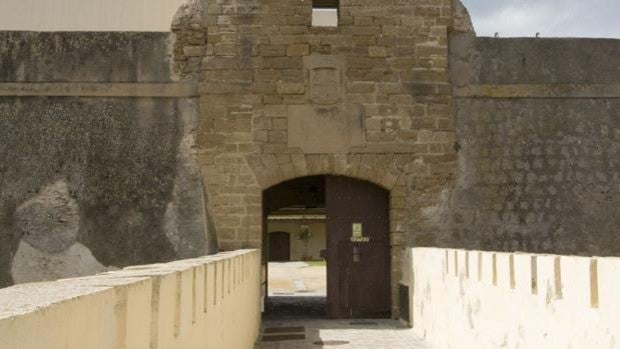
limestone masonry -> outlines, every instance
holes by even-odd
[[[615,64],[620,53],[620,41],[588,39],[501,39],[476,37],[464,6],[451,0],[340,0],[337,27],[312,27],[312,0],[193,0],[180,7],[169,33],[54,33],[0,32],[0,287],[18,282],[77,275],[135,264],[199,256],[218,249],[261,248],[264,237],[262,191],[286,180],[311,175],[343,175],[370,181],[390,191],[390,203],[393,313],[398,311],[398,284],[409,278],[400,271],[408,263],[403,255],[407,247],[441,247],[589,255],[620,255],[620,203],[620,71]],[[77,258],[87,263],[87,269],[73,270]]]
[[[452,3],[447,0],[413,2],[391,1],[344,1],[340,3],[338,28],[311,27],[312,2],[297,0],[269,0],[265,1],[209,1],[203,24],[207,37],[200,73],[200,129],[197,135],[197,160],[201,167],[220,248],[231,249],[261,246],[262,222],[261,191],[288,179],[315,174],[339,174],[364,179],[380,185],[391,191],[391,227],[393,299],[396,299],[396,283],[400,278],[401,249],[407,242],[433,244],[437,225],[425,210],[439,205],[442,189],[455,177],[456,159],[454,122],[451,114],[452,96],[448,67],[448,34],[452,26]],[[194,46],[185,46],[182,53],[193,51]]]

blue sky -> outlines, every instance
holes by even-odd
[[[470,12],[478,36],[493,36],[495,32],[499,32],[501,37],[513,37],[518,36],[531,37],[535,36],[536,32],[540,32],[542,37],[595,37],[620,38],[620,0],[462,0]]]

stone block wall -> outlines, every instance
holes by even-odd
[[[446,200],[444,220],[448,234],[440,245],[500,251],[517,251],[585,255],[620,255],[620,161],[620,73],[616,65],[616,58],[620,53],[620,40],[574,39],[509,39],[475,38],[470,35],[454,35],[452,39],[452,72],[455,91],[455,115],[459,153],[459,170],[458,179]]]
[[[387,0],[340,0],[338,28],[311,27],[312,2],[301,0],[216,0],[208,3],[203,25],[207,39],[200,74],[201,111],[197,158],[201,165],[209,198],[209,211],[213,218],[220,245],[224,249],[262,246],[262,191],[285,180],[311,175],[343,175],[368,180],[391,191],[391,234],[395,301],[400,272],[402,247],[408,243],[431,245],[435,242],[436,222],[434,212],[445,184],[453,179],[456,166],[455,138],[448,56],[448,34],[453,25],[453,6],[450,0],[430,0],[411,2]]]
[[[30,260],[39,260],[32,266],[55,266],[42,274],[63,276],[76,258],[87,262],[80,274],[108,267],[170,259],[206,253],[215,234],[223,250],[263,246],[263,191],[286,180],[310,175],[342,175],[370,181],[390,191],[393,299],[397,300],[397,282],[408,282],[402,272],[404,246],[431,246],[585,254],[618,254],[619,196],[618,181],[620,74],[615,64],[620,48],[617,40],[507,39],[475,38],[467,12],[457,0],[340,0],[338,28],[312,27],[312,2],[307,0],[191,0],[181,7],[168,33],[2,33],[0,53],[0,189],[0,286],[10,284]]]

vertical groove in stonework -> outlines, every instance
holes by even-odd
[[[225,274],[227,261],[223,261],[221,264],[222,268],[221,275],[221,299],[224,299],[226,289]]]
[[[232,271],[232,268],[233,260],[228,260],[228,264],[227,262],[228,268],[227,266],[228,277],[227,288],[228,286],[227,294],[228,296],[231,292],[233,279]]]
[[[182,272],[175,272],[175,297],[174,320],[174,336],[175,338],[180,335],[181,317],[182,280]]]
[[[204,277],[203,284],[204,290],[203,309],[203,313],[207,314],[208,310],[208,294],[209,296],[208,289],[208,285],[209,287],[208,280],[208,270],[209,264],[204,264],[203,267],[203,279]]]
[[[245,253],[242,257],[241,274],[241,280],[242,284],[245,280],[246,276],[246,257]]]
[[[214,274],[213,293],[213,304],[214,306],[217,305],[217,300],[218,280],[218,268],[219,262],[217,261],[215,262],[214,263]]]
[[[242,255],[238,257],[238,271],[239,275],[238,276],[238,283],[241,284],[242,284],[244,275],[243,274],[244,259],[244,255]]]
[[[159,310],[160,298],[161,280],[161,276],[157,276],[152,279],[151,302],[151,311],[150,334],[150,349],[158,349],[159,321]]]
[[[469,255],[469,251],[466,251],[465,256],[465,274],[467,279],[471,278],[470,277],[470,268]]]
[[[531,290],[532,294],[537,295],[538,293],[538,273],[537,260],[537,256],[531,256],[530,265],[531,263]]]
[[[192,324],[196,324],[197,303],[197,267],[193,267],[192,270]]]
[[[514,256],[512,253],[509,258],[509,263],[510,283],[510,287],[511,289],[515,289],[516,288],[515,271]]]
[[[119,349],[126,349],[127,329],[127,312],[128,290],[129,289],[125,286],[115,288],[116,298],[115,312],[116,324],[116,347]]]
[[[494,286],[497,286],[498,281],[497,274],[497,254],[493,253],[492,258],[492,281]]]
[[[554,260],[554,286],[557,299],[562,299],[563,297],[563,292],[561,264],[561,257],[557,256]]]
[[[237,257],[236,257],[232,259],[233,268],[232,266],[233,272],[233,283],[232,281],[233,288],[233,292],[236,287],[237,283],[237,261],[238,261]]]
[[[238,257],[238,284],[241,284],[243,279],[243,263],[244,261],[243,256],[239,256],[241,257]]]
[[[455,266],[454,274],[457,278],[458,276],[459,271],[458,258],[458,253],[455,249],[454,254],[454,268]]]
[[[478,263],[477,268],[478,280],[479,282],[482,281],[482,252],[478,252]]]
[[[592,259],[590,262],[590,302],[592,308],[599,308],[599,296],[598,273],[598,263],[597,259]]]

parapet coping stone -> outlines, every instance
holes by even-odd
[[[49,282],[31,283],[18,285],[6,288],[0,290],[0,320],[10,319],[36,312],[49,307],[74,300],[83,297],[111,291],[120,286],[128,286],[147,281],[155,277],[159,277],[185,271],[200,266],[248,254],[257,250],[238,250],[214,255],[165,263],[128,267],[121,270],[108,272],[90,276],[57,280]]]

